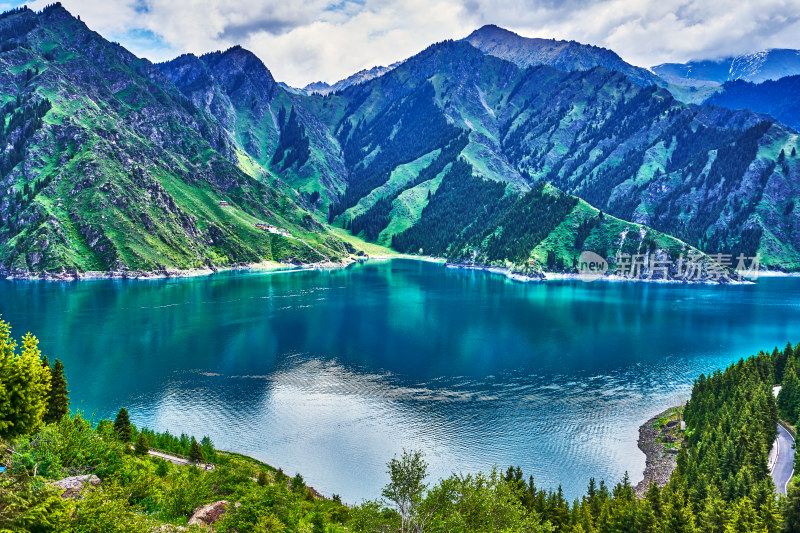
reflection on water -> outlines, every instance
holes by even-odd
[[[686,398],[695,377],[765,347],[800,340],[800,279],[764,279],[754,286],[721,287],[622,283],[556,282],[525,284],[482,272],[456,270],[418,261],[396,260],[333,271],[221,274],[206,278],[145,281],[98,281],[75,283],[0,282],[0,313],[14,325],[17,337],[29,329],[39,335],[46,354],[66,362],[74,406],[107,418],[125,404],[135,423],[179,433],[209,434],[220,448],[247,453],[293,472],[301,471],[309,482],[324,493],[339,493],[349,502],[378,495],[385,478],[385,462],[403,448],[424,448],[435,476],[514,464],[535,475],[538,486],[562,485],[568,498],[581,493],[589,475],[615,482],[627,470],[635,480],[644,467],[644,456],[635,448],[639,424],[657,411]]]

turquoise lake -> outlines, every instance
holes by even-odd
[[[461,270],[411,259],[367,263],[340,270],[262,273],[242,272],[176,280],[52,282],[0,282],[0,314],[12,324],[16,339],[29,330],[39,336],[44,354],[65,362],[73,406],[96,418],[113,416],[121,405],[129,408],[134,424],[211,437],[218,448],[249,454],[292,473],[300,471],[309,484],[326,494],[339,493],[347,503],[377,497],[387,480],[385,462],[405,447],[425,450],[433,477],[518,464],[542,486],[554,488],[560,483],[569,499],[582,493],[590,476],[616,483],[627,470],[634,482],[641,478],[645,456],[637,449],[638,426],[652,415],[687,398],[694,378],[760,350],[800,341],[800,278],[761,278],[756,285],[724,286],[564,281],[520,283],[486,272]]]

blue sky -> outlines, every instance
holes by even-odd
[[[298,87],[317,80],[333,82],[359,70],[404,59],[438,40],[463,37],[484,24],[492,23],[531,37],[569,39],[611,48],[629,62],[646,67],[664,62],[717,57],[772,48],[800,48],[800,0],[549,0],[238,0],[62,0],[62,4],[95,30],[139,55],[158,62],[186,52],[203,53],[239,44],[257,54],[278,79]],[[27,4],[38,10],[54,0],[43,0]],[[24,4],[0,1],[0,10]]]

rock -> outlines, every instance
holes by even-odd
[[[678,422],[673,420],[674,421],[671,421],[667,422],[666,427],[668,428],[672,428],[678,425]]]
[[[203,526],[210,526],[216,522],[225,514],[228,503],[226,500],[221,500],[201,507],[194,512],[187,523],[188,526],[196,525]],[[233,505],[238,508],[241,503],[237,503]]]
[[[61,497],[67,499],[83,499],[84,495],[84,489],[89,490],[86,485],[90,488],[99,486],[101,481],[96,475],[87,475],[68,477],[51,483],[63,490],[62,491]]]

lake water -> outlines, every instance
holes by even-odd
[[[560,281],[521,284],[487,272],[459,270],[421,261],[395,260],[368,263],[341,270],[264,273],[227,273],[192,279],[136,281],[0,282],[0,314],[13,325],[15,338],[30,330],[40,337],[43,352],[66,363],[73,406],[97,417],[112,417],[121,405],[129,409],[134,424],[213,437],[216,447],[252,455],[292,473],[300,471],[309,483],[325,494],[339,493],[348,503],[377,497],[386,481],[385,462],[404,448],[424,449],[434,477],[515,465],[534,475],[538,486],[562,486],[570,499],[582,493],[590,475],[615,483],[627,470],[634,481],[640,480],[645,458],[636,445],[639,424],[656,413],[687,398],[694,378],[759,350],[800,341],[800,278],[761,278],[756,285],[728,286]]]

